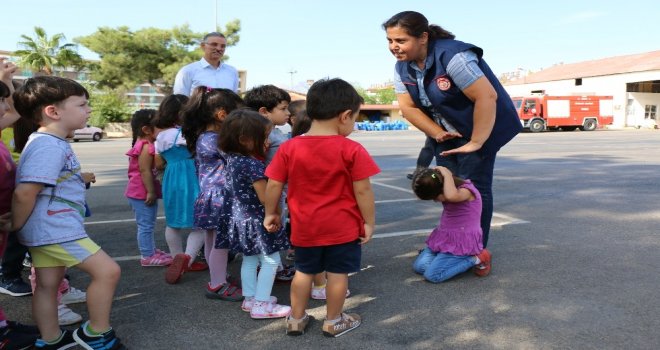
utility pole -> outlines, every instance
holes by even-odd
[[[293,75],[297,73],[297,71],[292,68],[291,69],[288,73],[290,74],[290,89],[293,90]]]
[[[214,0],[215,4],[214,19],[214,25],[212,31],[214,32],[218,30],[218,0]]]

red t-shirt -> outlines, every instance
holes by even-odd
[[[364,234],[364,221],[359,210],[353,189],[353,182],[368,178],[379,173],[379,168],[362,145],[343,136],[298,136],[282,144],[266,171],[266,176],[280,182],[288,183],[287,202],[289,207],[291,220],[291,241],[294,246],[305,247],[325,246],[346,243],[357,240],[359,236]]]

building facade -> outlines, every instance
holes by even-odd
[[[660,119],[658,115],[660,107],[660,50],[645,53],[615,57],[575,63],[557,65],[512,81],[505,82],[504,87],[511,96],[527,96],[534,92],[542,92],[548,95],[600,95],[613,96],[614,127],[630,126],[635,127],[648,127],[660,124]]]

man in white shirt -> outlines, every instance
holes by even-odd
[[[176,76],[173,91],[174,94],[181,94],[189,96],[196,87],[201,86],[206,86],[212,88],[225,88],[237,92],[239,84],[238,71],[233,67],[227,64],[222,63],[221,60],[225,52],[227,40],[223,34],[216,32],[212,32],[205,35],[201,43],[201,47],[205,55],[198,61],[189,64],[180,69]]]

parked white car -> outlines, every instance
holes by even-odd
[[[100,141],[103,137],[103,129],[93,126],[88,125],[84,128],[75,130],[72,138],[74,142],[78,142],[80,140],[85,140]]]

